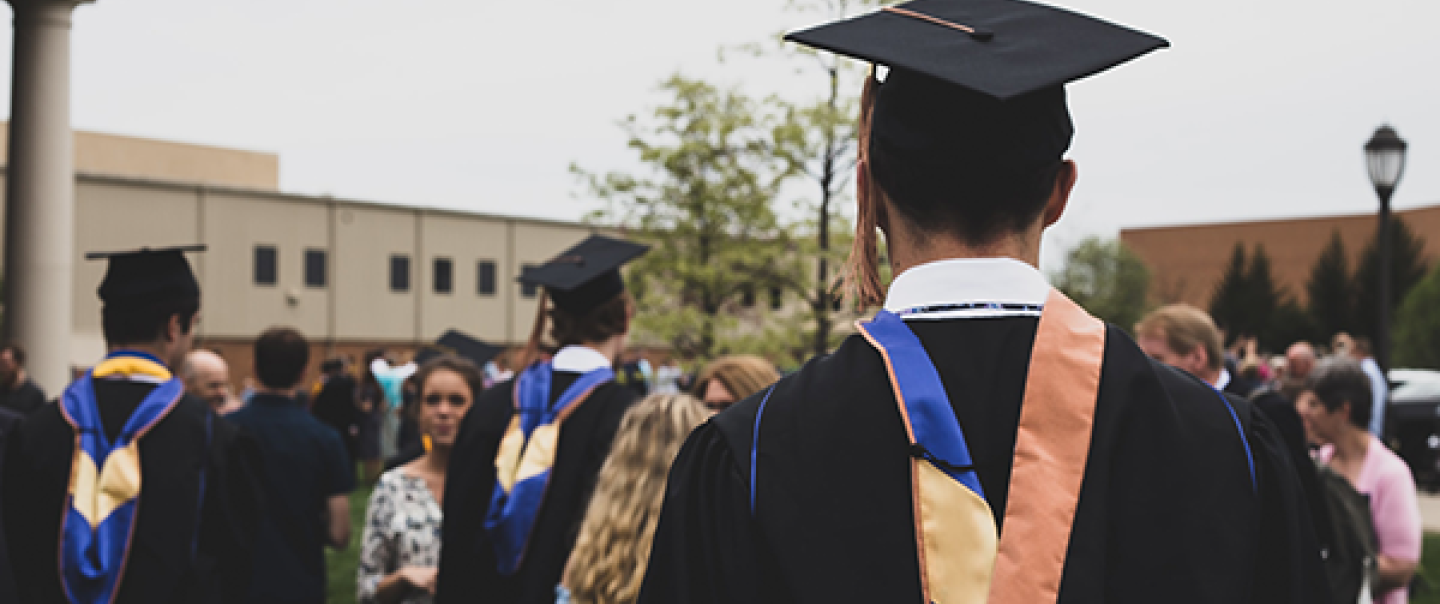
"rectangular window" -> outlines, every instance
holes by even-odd
[[[390,289],[395,292],[405,292],[409,291],[410,285],[410,260],[408,256],[404,255],[392,255],[390,258]]]
[[[306,249],[305,254],[304,275],[306,287],[323,288],[327,287],[327,254],[325,250],[315,249]]]
[[[479,295],[490,296],[495,295],[496,291],[496,262],[489,260],[483,260],[478,263],[477,278],[477,289]]]
[[[453,270],[453,263],[451,259],[447,258],[435,258],[434,263],[434,277],[433,281],[435,294],[450,294],[453,290],[452,276]]]
[[[278,282],[277,249],[274,245],[257,245],[254,249],[254,281],[256,285],[274,285]]]
[[[522,283],[521,293],[522,297],[529,298],[533,298],[537,296],[538,292],[538,286],[531,283]],[[528,264],[524,264],[522,268],[521,274],[536,267],[538,265]]]

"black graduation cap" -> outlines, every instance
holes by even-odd
[[[206,251],[206,245],[188,245],[174,247],[108,252],[93,252],[85,254],[87,260],[108,259],[107,271],[98,289],[99,297],[105,305],[112,307],[130,307],[143,306],[170,300],[199,300],[201,288],[183,253]]]
[[[917,0],[879,9],[868,14],[788,34],[785,39],[897,69],[915,72],[1003,101],[1089,76],[1169,44],[1164,39],[1068,10],[1020,0]]]
[[[557,307],[576,316],[583,316],[595,308],[607,302],[625,290],[619,267],[648,251],[649,246],[598,235],[593,235],[543,265],[525,270],[519,278],[522,283],[544,286]]]
[[[1168,45],[1162,38],[1070,11],[1021,0],[916,0],[786,35],[787,40],[886,66],[891,71],[875,95],[870,142],[871,168],[882,182],[909,187],[911,196],[952,195],[957,183],[973,185],[985,179],[1007,179],[1058,164],[1074,135],[1062,86]],[[958,174],[947,168],[965,166]]]
[[[414,360],[417,364],[423,364],[432,359],[445,354],[453,354],[469,360],[477,366],[482,368],[492,359],[506,349],[481,341],[457,330],[452,329],[445,332],[434,344],[421,350],[416,356]]]

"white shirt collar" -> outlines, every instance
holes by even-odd
[[[563,348],[555,354],[551,363],[554,370],[563,372],[584,373],[597,369],[612,366],[611,361],[601,353],[589,347],[574,345]]]
[[[1223,391],[1233,378],[1227,369],[1222,367],[1221,371],[1213,387],[1218,391]]]
[[[905,318],[942,319],[1016,316],[1037,316],[1052,287],[1041,272],[1027,263],[1012,258],[966,258],[935,261],[912,267],[895,278],[890,285],[884,308]],[[946,309],[942,307],[965,304],[993,304],[997,307],[959,308]],[[1016,306],[1029,308],[1000,308],[999,305]]]

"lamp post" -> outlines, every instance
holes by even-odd
[[[1375,358],[1382,371],[1388,371],[1389,367],[1391,259],[1390,199],[1404,171],[1407,144],[1390,126],[1384,125],[1378,129],[1364,147],[1370,179],[1375,189],[1380,202],[1377,242],[1379,249],[1379,304],[1378,329],[1375,340]]]

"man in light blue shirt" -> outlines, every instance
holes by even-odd
[[[1335,354],[1347,354],[1358,361],[1371,383],[1373,407],[1369,426],[1369,430],[1377,439],[1384,440],[1384,423],[1389,391],[1388,380],[1373,356],[1373,350],[1370,340],[1364,336],[1354,337],[1342,332],[1334,336],[1333,345]]]

